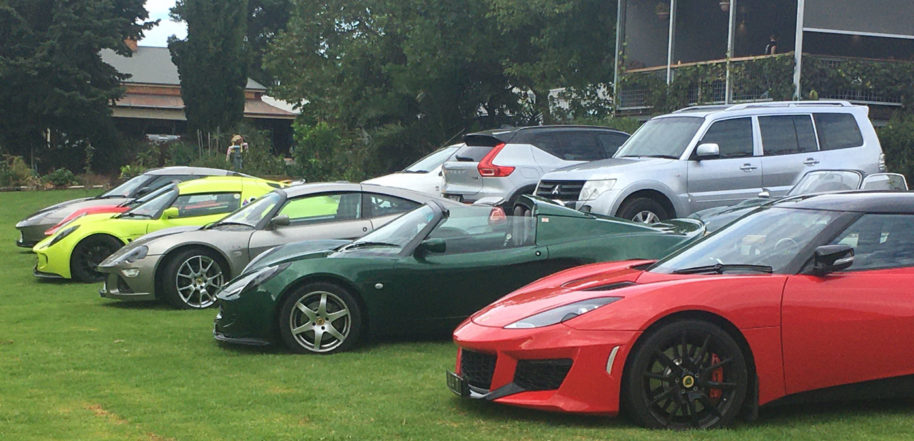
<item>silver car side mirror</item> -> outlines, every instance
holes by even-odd
[[[290,219],[288,215],[280,215],[271,219],[270,223],[273,227],[282,226],[286,226],[290,224]]]
[[[760,198],[767,199],[771,197],[769,189],[765,188],[761,188],[763,189],[758,193],[757,197]]]
[[[705,143],[698,145],[696,151],[696,156],[698,160],[715,158],[720,156],[720,149],[718,143]]]

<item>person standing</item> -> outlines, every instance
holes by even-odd
[[[244,141],[242,136],[236,134],[231,139],[231,143],[226,152],[226,162],[231,162],[233,170],[240,170],[243,166],[243,152],[247,149],[247,145]]]
[[[769,40],[766,46],[764,55],[774,55],[777,50],[777,40],[775,34],[771,34],[769,37]]]

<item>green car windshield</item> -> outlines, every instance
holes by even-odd
[[[141,217],[152,218],[167,207],[174,200],[178,193],[176,185],[169,185],[160,190],[161,192],[152,197],[147,201],[136,206],[121,214],[120,217]]]
[[[272,192],[242,207],[218,222],[217,224],[234,224],[247,225],[251,227],[255,227],[260,222],[269,214],[279,201],[281,197],[278,193]]]
[[[747,216],[685,249],[659,262],[649,271],[659,273],[706,272],[704,271],[693,271],[707,266],[709,271],[723,272],[728,266],[739,272],[752,272],[756,270],[762,272],[783,273],[798,252],[806,246],[825,228],[842,213],[835,211],[796,209],[772,207]]]
[[[364,236],[360,239],[349,245],[351,246],[368,245],[379,245],[388,247],[392,250],[397,251],[401,250],[414,238],[434,220],[436,216],[435,210],[427,204],[408,212],[380,228]]]

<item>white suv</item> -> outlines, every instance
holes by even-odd
[[[647,222],[674,217],[683,217],[702,209],[731,204],[756,196],[764,188],[774,197],[784,195],[801,176],[812,170],[823,169],[858,170],[865,174],[885,171],[884,156],[875,132],[868,118],[868,108],[841,101],[808,101],[757,103],[722,106],[695,106],[653,118],[646,123],[609,159],[564,168],[542,175],[535,193],[583,211]]]

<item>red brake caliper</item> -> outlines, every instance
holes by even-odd
[[[711,381],[719,383],[723,381],[723,368],[721,367],[712,371],[711,376]],[[719,399],[722,395],[722,389],[710,389],[708,394],[710,399]],[[711,354],[711,363],[712,365],[716,364],[720,362],[720,358],[715,354]]]

